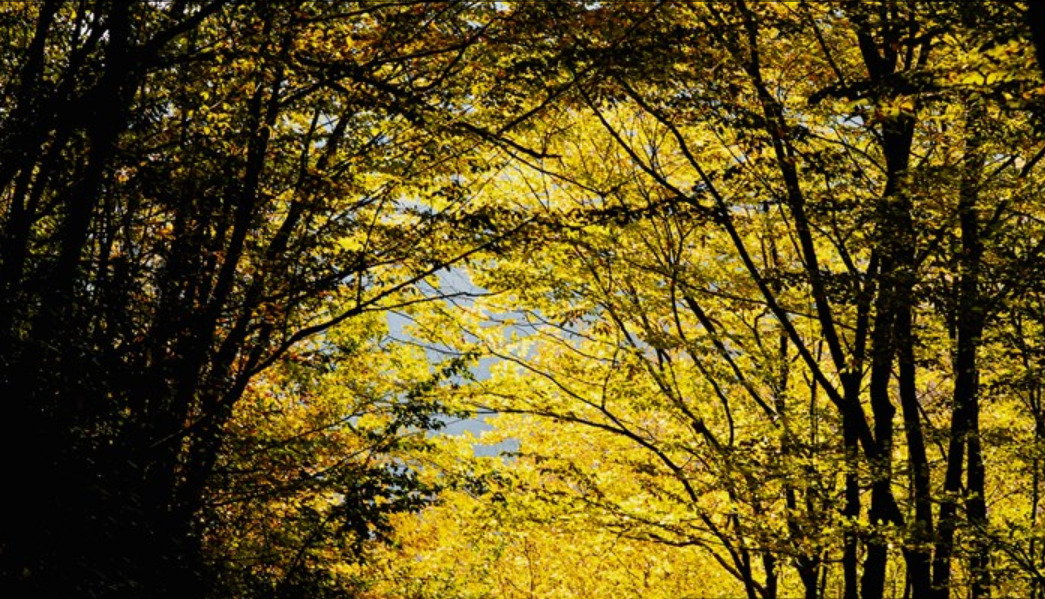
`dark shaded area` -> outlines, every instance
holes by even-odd
[[[458,58],[467,44],[466,5],[208,1],[138,2],[132,1],[6,3],[0,13],[0,391],[8,429],[0,442],[7,499],[0,523],[0,595],[7,597],[201,597],[212,585],[214,573],[202,551],[208,486],[229,447],[227,425],[251,378],[277,361],[296,343],[356,315],[456,259],[423,244],[441,224],[437,214],[406,231],[376,224],[372,211],[395,200],[391,189],[365,190],[352,180],[357,172],[409,173],[456,151],[452,133],[437,138],[422,127],[429,106],[453,109],[440,99],[460,68]],[[338,529],[365,539],[389,512],[418,508],[417,481],[410,474],[374,465],[325,479],[347,499],[334,513]],[[370,29],[349,56],[337,45],[309,44],[309,37],[349,28],[367,18]],[[291,570],[277,594],[290,597],[312,584],[297,565],[280,563]],[[370,254],[337,246],[339,238],[365,233]],[[401,425],[416,426],[437,407],[419,403]],[[424,55],[407,58],[422,32],[436,37]],[[340,288],[362,290],[347,300],[337,299]],[[406,275],[374,273],[398,264]]]

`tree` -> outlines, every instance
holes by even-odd
[[[2,578],[11,595],[199,595],[203,530],[200,515],[234,415],[252,380],[296,345],[353,316],[404,300],[396,295],[487,240],[448,244],[446,234],[465,197],[451,192],[462,152],[476,141],[456,120],[469,110],[461,78],[473,64],[470,52],[492,9],[485,4],[312,2],[261,4],[216,0],[204,3],[47,2],[4,4],[3,107],[0,111],[0,348],[0,394],[9,399],[8,420],[22,435],[5,435],[4,458],[15,500],[3,518]]]
[[[390,518],[397,513],[419,511],[440,488],[437,481],[419,479],[415,464],[434,449],[427,434],[442,427],[438,413],[450,411],[433,400],[433,391],[461,372],[465,361],[453,360],[432,373],[422,348],[396,342],[386,329],[384,313],[368,313],[329,330],[320,343],[294,349],[283,361],[253,380],[231,420],[226,443],[206,493],[204,552],[215,580],[214,596],[345,596],[363,583],[345,573],[346,566],[366,559],[365,548],[384,538],[391,531]]]
[[[15,427],[2,449],[17,495],[3,522],[0,573],[9,595],[164,596],[256,592],[287,596],[349,589],[336,556],[352,555],[396,513],[418,507],[441,474],[403,469],[419,459],[408,441],[443,405],[478,407],[556,423],[557,438],[520,428],[521,454],[504,468],[524,491],[510,514],[537,518],[555,503],[577,507],[597,549],[619,534],[628,548],[685,546],[685,563],[715,563],[738,592],[767,599],[800,589],[808,597],[936,596],[1041,593],[1040,486],[1039,285],[1044,233],[1039,203],[1042,82],[1025,4],[846,3],[344,2],[46,2],[0,6],[0,87],[0,389]],[[370,358],[411,356],[411,350],[379,347],[381,311],[424,303],[434,272],[464,266],[493,297],[466,310],[421,315],[434,341],[461,353],[442,367],[404,361],[395,390],[367,375],[362,354],[339,353],[358,341]],[[476,349],[507,364],[487,381],[460,380]],[[547,546],[533,528],[505,547]],[[336,448],[347,445],[375,459],[339,461]],[[329,477],[310,476],[308,462],[331,465]],[[582,538],[576,527],[550,538]]]
[[[1012,412],[1013,397],[987,394],[986,381],[1003,381],[1027,368],[983,345],[1003,329],[1010,303],[1032,291],[1027,277],[1039,266],[1041,232],[1035,205],[1039,148],[1033,129],[1041,82],[1015,5],[988,4],[951,11],[924,4],[722,4],[590,5],[556,5],[562,21],[545,34],[566,50],[543,62],[570,74],[572,85],[535,135],[550,151],[540,160],[519,155],[514,179],[489,193],[509,211],[542,213],[545,226],[473,269],[480,286],[508,296],[507,305],[528,315],[535,335],[514,349],[504,347],[502,330],[477,331],[494,353],[519,364],[519,373],[475,388],[476,404],[580,424],[627,439],[648,455],[627,476],[664,481],[659,493],[679,497],[674,508],[705,516],[704,493],[726,492],[752,522],[778,522],[771,535],[734,517],[718,540],[748,596],[776,597],[777,567],[793,567],[807,597],[824,596],[824,573],[845,597],[881,598],[892,584],[913,596],[947,596],[962,586],[977,598],[1007,588],[990,574],[1016,568],[1035,581],[1026,539],[1018,551],[989,517],[990,496],[986,452],[1006,452],[1010,441],[993,436]],[[1019,496],[1038,485],[1036,468],[994,474],[1021,480]],[[684,466],[693,455],[728,472],[691,472]],[[723,407],[716,421],[699,411],[717,403]],[[802,465],[808,459],[829,461],[823,470]],[[841,564],[841,577],[829,575],[827,564]],[[739,487],[734,472],[752,473]],[[609,510],[621,500],[602,494]],[[535,460],[550,457],[534,446]]]

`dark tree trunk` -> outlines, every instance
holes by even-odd
[[[940,527],[933,567],[933,583],[937,599],[945,599],[950,596],[951,578],[951,563],[958,520],[958,505],[964,461],[968,456],[968,468],[966,490],[966,512],[974,535],[987,524],[984,494],[984,467],[979,444],[979,389],[977,353],[984,326],[984,312],[979,290],[982,254],[977,207],[979,178],[984,164],[977,131],[979,110],[972,107],[966,121],[970,131],[967,138],[958,208],[961,232],[961,251],[958,262],[959,274],[955,319],[957,326],[955,357],[955,383],[952,404],[952,419],[948,442],[947,468],[944,484],[945,495],[940,511]],[[973,596],[978,599],[989,594],[988,547],[981,539],[974,542],[970,565]]]

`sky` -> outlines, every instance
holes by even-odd
[[[474,306],[473,297],[485,293],[484,289],[475,285],[463,269],[452,268],[438,272],[439,288],[437,293],[448,294],[460,294],[452,302],[463,308]],[[470,433],[477,438],[485,431],[492,430],[493,426],[486,421],[491,415],[478,415],[464,419],[445,417],[445,427],[431,434],[439,435],[458,436]],[[445,358],[446,352],[439,347],[424,343],[410,335],[406,327],[412,322],[409,317],[394,311],[388,314],[388,326],[391,335],[397,339],[415,342],[426,346],[426,352],[433,363]],[[509,440],[495,445],[486,445],[479,443],[473,443],[473,450],[477,456],[497,456],[504,452],[510,452],[518,450],[518,441]],[[490,376],[490,369],[496,358],[482,358],[471,371],[474,380],[484,380]]]

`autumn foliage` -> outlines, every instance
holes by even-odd
[[[6,597],[744,597],[748,599],[1045,597],[1045,414],[1042,403],[1045,350],[1045,214],[1042,210],[1045,97],[1037,7],[1025,2],[433,2],[49,1],[0,4],[0,395],[8,402],[2,452],[10,501],[0,521],[0,577]],[[456,419],[483,433],[439,434]]]

